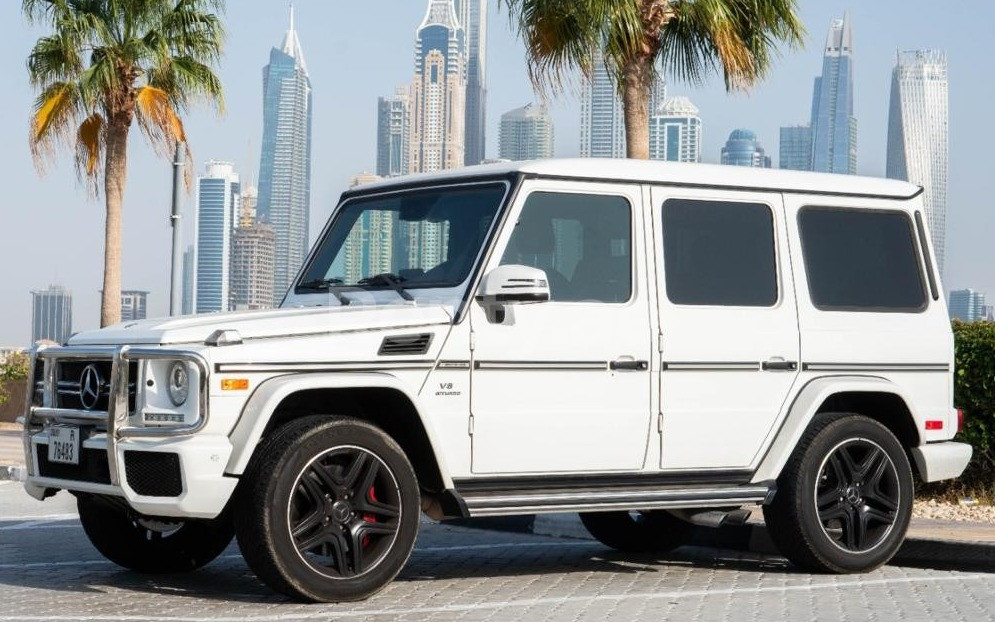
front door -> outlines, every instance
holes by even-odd
[[[648,368],[652,339],[650,328],[640,188],[636,186],[569,183],[539,180],[525,183],[486,269],[508,264],[530,265],[546,271],[551,291],[550,302],[508,305],[502,322],[474,302],[472,306],[471,434],[473,472],[497,474],[637,470],[644,465],[650,424],[651,373]]]
[[[661,369],[661,468],[678,471],[705,469],[746,470],[754,464],[783,407],[799,368],[799,338],[794,286],[784,224],[782,199],[780,194],[655,188],[651,192],[659,290]]]

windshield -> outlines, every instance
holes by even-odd
[[[399,290],[454,287],[467,280],[506,191],[505,183],[431,189],[350,201],[339,208],[314,257],[296,288],[296,293],[303,294],[334,289]]]

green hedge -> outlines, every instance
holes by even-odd
[[[956,320],[953,324],[956,348],[954,404],[966,413],[965,427],[958,438],[974,447],[974,457],[960,480],[961,484],[970,488],[979,487],[983,490],[991,491],[995,485],[995,323],[989,322],[964,323]]]

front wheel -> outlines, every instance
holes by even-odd
[[[889,561],[901,545],[910,522],[913,499],[913,486],[911,466],[902,445],[886,427],[867,417],[849,414],[827,414],[820,417],[808,430],[777,481],[777,493],[772,504],[764,507],[764,516],[772,539],[782,553],[795,564],[810,571],[840,573],[869,571]]]
[[[692,534],[693,525],[663,510],[652,511],[623,511],[589,512],[579,514],[581,521],[592,536],[603,544],[620,551],[638,553],[658,553],[667,552],[688,542]]]
[[[276,431],[257,448],[253,463],[243,477],[234,508],[236,536],[244,558],[255,574],[273,589],[300,600],[320,602],[352,601],[367,598],[387,585],[404,566],[413,548],[419,523],[419,491],[414,471],[400,447],[383,431],[362,421],[324,417],[308,417],[293,421]]]
[[[140,572],[155,573],[186,572],[204,566],[223,552],[233,538],[233,527],[227,512],[212,520],[198,520],[152,519],[132,514],[125,508],[105,499],[82,493],[76,500],[82,526],[91,543],[104,557],[123,567]]]

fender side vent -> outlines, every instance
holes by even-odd
[[[397,355],[409,355],[426,354],[432,339],[433,334],[419,334],[416,335],[389,336],[384,339],[379,350],[378,355],[382,356]]]

